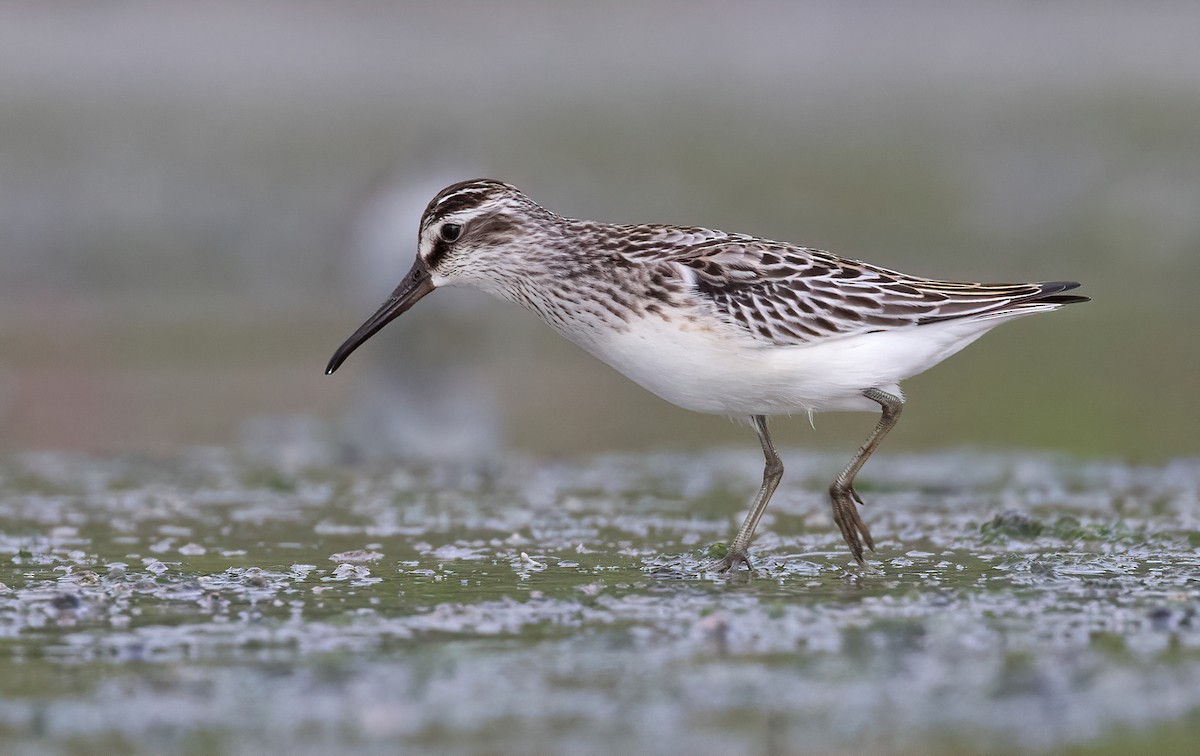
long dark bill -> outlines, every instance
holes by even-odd
[[[415,303],[434,289],[428,269],[423,261],[418,258],[412,268],[392,294],[367,321],[354,332],[334,353],[326,368],[326,374],[332,374],[354,350],[394,319],[408,310]]]

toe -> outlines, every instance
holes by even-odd
[[[740,564],[744,564],[752,574],[754,570],[746,551],[742,550],[730,550],[726,555],[718,564],[717,571],[720,573],[726,573]]]
[[[863,553],[864,544],[874,552],[875,545],[868,529],[861,517],[855,502],[861,500],[853,489],[833,487],[830,491],[834,519],[852,555],[859,564],[864,564]]]

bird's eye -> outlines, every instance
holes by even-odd
[[[462,226],[458,224],[446,224],[441,227],[440,234],[441,239],[447,242],[454,242],[461,236]]]

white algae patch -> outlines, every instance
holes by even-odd
[[[373,562],[383,559],[384,555],[378,551],[360,550],[355,550],[334,554],[327,558],[331,561],[350,563]]]

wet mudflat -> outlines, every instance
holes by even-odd
[[[787,450],[788,472],[752,548],[757,576],[711,574],[710,548],[730,536],[762,473],[756,452],[586,457],[566,461],[514,458],[462,464],[357,466],[204,447],[167,461],[41,453],[14,456],[0,463],[0,748],[4,753],[144,753],[527,752],[626,753],[925,752],[1186,750],[1200,728],[1200,460],[1142,468],[1027,454],[882,455],[868,466],[860,485],[877,548],[864,569],[853,564],[827,513],[824,489],[842,458]]]

